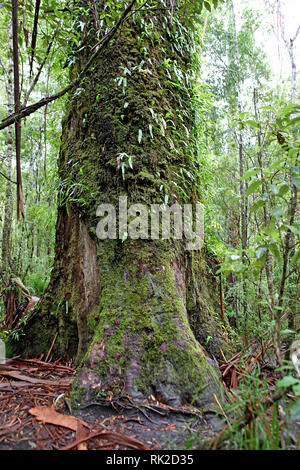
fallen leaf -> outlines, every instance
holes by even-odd
[[[7,377],[11,377],[19,380],[22,381],[34,384],[53,385],[51,386],[64,385],[70,385],[73,380],[73,378],[67,378],[55,380],[46,380],[27,376],[16,371],[2,370],[1,368],[0,373],[0,375]]]
[[[29,410],[29,413],[36,417],[36,418],[44,423],[48,423],[65,427],[74,431],[77,431],[78,425],[79,421],[84,427],[90,428],[88,424],[76,417],[62,414],[57,412],[54,408],[48,407],[44,407],[38,406]]]
[[[86,441],[81,442],[82,441],[81,440],[86,438],[88,435],[88,433],[80,421],[77,422],[76,439],[78,441],[80,441],[77,447],[77,450],[88,450],[88,446]]]

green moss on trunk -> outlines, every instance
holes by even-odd
[[[81,401],[113,389],[115,393],[129,393],[137,398],[152,394],[169,403],[190,402],[197,395],[199,404],[204,405],[214,402],[213,393],[219,393],[219,378],[205,357],[198,341],[204,330],[215,339],[213,353],[217,356],[221,345],[224,349],[224,340],[209,307],[208,283],[205,279],[206,269],[200,252],[190,253],[185,250],[185,241],[117,240],[98,241],[95,235],[97,206],[102,203],[118,204],[119,195],[128,195],[128,203],[162,203],[167,195],[170,206],[174,202],[182,203],[180,168],[193,171],[197,157],[193,138],[194,114],[191,99],[193,95],[190,69],[189,32],[174,18],[173,25],[160,13],[143,22],[143,13],[127,21],[118,37],[93,66],[80,88],[71,96],[64,123],[58,171],[63,182],[57,226],[55,263],[50,284],[36,317],[36,322],[25,338],[27,349],[32,352],[48,348],[56,331],[58,335],[53,351],[57,355],[73,355],[77,347],[77,359],[82,365],[74,386],[74,400]],[[77,62],[74,73],[83,66],[89,54],[89,45],[94,45],[94,32],[88,19],[86,47]],[[132,168],[128,165],[123,176],[120,168],[121,154],[132,157]],[[190,195],[189,203],[197,202],[193,179],[185,189]],[[31,336],[39,331],[41,340]]]
[[[100,391],[113,390],[115,394],[121,394],[125,391],[136,398],[153,394],[168,403],[190,402],[198,392],[202,405],[210,402],[212,392],[218,393],[217,377],[208,364],[191,330],[187,317],[184,267],[182,263],[181,251],[171,242],[167,248],[165,243],[140,241],[139,243],[128,242],[118,249],[117,242],[106,242],[99,245],[99,249],[101,289],[99,311],[96,315],[89,318],[89,325],[93,338],[78,380],[82,394],[82,388],[86,388],[85,400],[89,400]]]

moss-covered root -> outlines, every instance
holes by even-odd
[[[118,242],[106,242],[101,244],[99,252],[101,288],[99,313],[88,318],[89,330],[95,332],[85,360],[74,385],[73,394],[76,402],[94,399],[112,390],[116,394],[129,394],[136,399],[152,394],[168,404],[179,405],[193,400],[203,407],[213,402],[213,393],[219,394],[219,382],[215,371],[208,363],[189,326],[186,309],[186,288],[183,268],[177,258],[175,250],[146,242],[133,250],[132,243],[128,242],[120,248],[122,256],[118,256]]]

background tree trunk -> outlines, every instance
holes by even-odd
[[[2,236],[2,250],[1,254],[2,264],[2,269],[6,271],[9,267],[11,258],[10,247],[12,224],[13,198],[12,197],[12,184],[10,180],[12,179],[12,170],[13,148],[13,134],[12,127],[9,127],[7,131],[7,161],[6,174],[8,179],[6,183],[5,199],[4,218]],[[7,94],[8,112],[10,115],[13,111],[13,57],[12,34],[12,26],[10,23],[9,30],[9,38],[8,61]]]

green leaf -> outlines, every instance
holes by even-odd
[[[291,182],[296,186],[297,190],[300,190],[300,176],[292,176],[291,178]]]
[[[207,10],[211,12],[211,7],[210,3],[209,3],[206,1],[204,1],[204,5]]]
[[[295,332],[294,330],[286,329],[285,330],[281,330],[280,334],[281,333],[283,335],[294,334]]]
[[[276,382],[277,386],[286,388],[287,387],[291,387],[289,386],[297,384],[299,383],[299,379],[297,379],[292,376],[285,376],[284,378]]]
[[[297,117],[293,119],[289,122],[289,125],[293,126],[293,125],[298,123],[299,122],[300,124],[300,116]]]
[[[284,162],[279,160],[275,162],[269,166],[270,171],[271,170],[273,170],[277,171],[277,170],[282,168],[284,166]]]
[[[292,176],[299,175],[300,173],[300,168],[296,166],[292,166],[291,168],[291,172]]]
[[[288,184],[286,183],[282,184],[279,188],[279,192],[278,195],[281,197],[286,194],[289,190],[290,189]]]
[[[250,119],[250,120],[245,121],[246,124],[248,124],[253,127],[257,128],[259,127],[259,123],[256,121]]]
[[[250,184],[247,191],[247,195],[250,195],[255,192],[262,183],[262,180],[253,180]]]
[[[143,134],[141,129],[139,129],[138,134],[138,143],[140,144],[142,140],[142,136]]]
[[[251,208],[251,212],[253,212],[257,210],[261,207],[264,206],[265,202],[263,199],[260,199],[254,203]]]
[[[293,403],[293,404],[290,408],[290,415],[292,420],[298,420],[300,417],[300,399],[297,400],[297,401]]]
[[[243,119],[247,116],[248,112],[241,112],[238,116],[240,120],[245,120]]]
[[[153,138],[153,127],[150,123],[149,125],[149,130],[152,140]]]
[[[284,214],[284,212],[282,208],[278,206],[271,210],[273,216],[274,215],[276,219],[277,219],[283,216]]]
[[[291,264],[296,264],[298,261],[300,257],[300,248],[298,248],[298,249],[293,256],[290,261]]]
[[[244,180],[248,178],[256,175],[260,170],[259,168],[252,168],[250,169],[244,173],[244,174],[241,178],[241,180]]]
[[[298,396],[299,398],[300,396],[300,381],[299,379],[299,384],[294,385],[292,388],[294,395]]]
[[[278,186],[274,184],[270,184],[269,187],[271,191],[272,191],[274,195],[278,195],[279,194],[279,190]]]
[[[300,235],[300,231],[298,223],[295,227],[295,225],[289,225],[287,226],[290,231],[296,235]]]
[[[126,231],[123,235],[122,240],[122,242],[126,241],[128,237],[128,233]]]
[[[264,254],[266,253],[267,249],[266,247],[261,247],[257,248],[255,252],[256,254],[257,259],[261,259]]]
[[[281,260],[280,252],[278,246],[274,243],[268,246],[269,249],[276,259],[280,262]]]

